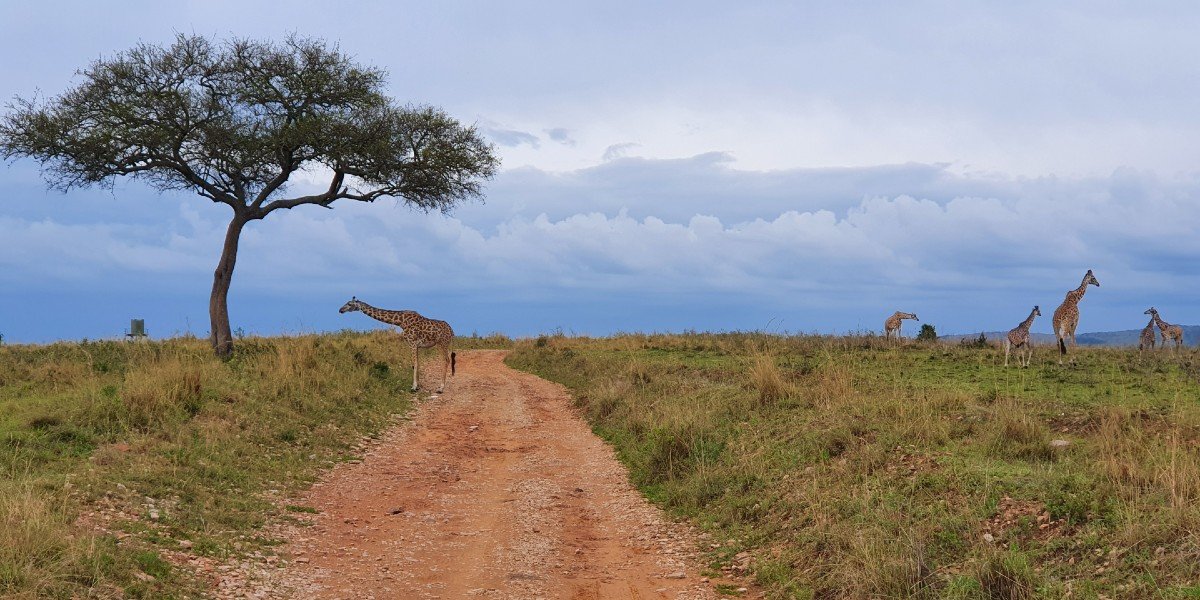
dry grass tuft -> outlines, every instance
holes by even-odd
[[[772,404],[792,394],[794,389],[785,381],[773,356],[760,353],[753,357],[749,370],[749,374],[752,387],[758,391],[758,399],[761,404]]]

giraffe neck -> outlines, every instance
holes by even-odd
[[[1161,319],[1158,313],[1152,313],[1152,323],[1156,324],[1159,328],[1161,330],[1165,332],[1170,328],[1170,324]]]
[[[414,314],[409,311],[397,311],[382,309],[362,303],[362,312],[372,318],[385,323],[398,326],[403,329],[409,327],[415,319]]]
[[[1028,331],[1036,317],[1036,313],[1032,310],[1030,314],[1019,326],[1020,330]]]
[[[1088,282],[1086,280],[1077,288],[1066,293],[1066,302],[1076,306],[1087,291]]]

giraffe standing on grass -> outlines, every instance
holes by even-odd
[[[1155,319],[1152,317],[1146,327],[1141,332],[1139,342],[1139,351],[1146,350],[1146,349],[1153,350],[1156,342],[1155,323]],[[1149,310],[1143,314],[1150,314]]]
[[[902,321],[905,319],[920,321],[916,314],[897,311],[885,321],[884,325],[885,329],[885,339],[890,339],[894,335],[898,341],[900,341]]]
[[[1039,306],[1035,305],[1027,318],[1015,328],[1009,331],[1004,341],[1005,351],[1005,367],[1008,367],[1009,354],[1012,349],[1018,349],[1018,363],[1024,367],[1028,367],[1033,353],[1033,348],[1030,336],[1030,328],[1036,317],[1041,315]],[[1026,354],[1021,348],[1028,351],[1022,363],[1022,354]]]
[[[1078,305],[1085,293],[1088,285],[1101,286],[1091,270],[1089,269],[1084,276],[1079,287],[1066,293],[1064,301],[1053,313],[1052,322],[1060,351],[1059,363],[1062,364],[1062,356],[1067,354],[1066,338],[1070,338],[1072,347],[1076,346],[1075,332],[1078,325],[1079,315]]]
[[[376,308],[352,297],[338,312],[342,313],[360,311],[372,318],[382,322],[400,327],[402,331],[400,337],[411,346],[413,354],[413,372],[412,391],[418,391],[418,367],[419,349],[436,347],[441,350],[443,361],[442,382],[436,393],[443,392],[449,374],[454,375],[456,354],[450,350],[454,335],[452,328],[447,322],[424,317],[414,311],[408,310],[395,311]]]
[[[1159,327],[1162,338],[1161,341],[1161,348],[1166,349],[1168,337],[1175,342],[1175,349],[1178,350],[1183,344],[1183,331],[1181,326],[1170,324],[1161,319],[1157,310],[1153,306],[1143,314],[1151,314],[1152,322]]]

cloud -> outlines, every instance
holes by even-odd
[[[481,127],[481,131],[489,138],[497,144],[501,146],[510,147],[517,147],[523,145],[528,145],[535,149],[540,147],[540,142],[537,136],[524,131],[494,127]]]
[[[612,161],[624,157],[629,150],[638,146],[640,144],[629,142],[610,145],[606,148],[602,156],[602,160],[606,162]]]
[[[576,140],[571,137],[571,131],[565,128],[559,127],[546,130],[547,135],[550,139],[563,145],[573,147],[577,144]]]
[[[1200,181],[1125,169],[1097,178],[1010,178],[956,175],[942,165],[896,165],[857,169],[816,169],[763,172],[736,170],[725,153],[670,160],[625,158],[564,174],[526,168],[502,172],[489,188],[487,203],[462,206],[449,217],[412,211],[399,202],[347,203],[332,211],[302,209],[276,214],[245,229],[233,293],[259,301],[237,304],[245,322],[268,327],[291,309],[306,323],[340,327],[324,306],[348,294],[433,304],[482,330],[537,331],[560,325],[597,333],[621,329],[684,327],[727,329],[757,327],[777,316],[801,331],[837,331],[878,327],[876,315],[900,308],[916,311],[945,333],[1012,327],[1034,303],[1053,308],[1089,267],[1105,285],[1087,297],[1083,329],[1127,329],[1151,303],[1185,324],[1200,321],[1194,307],[1200,299],[1200,237],[1195,235],[1194,198],[1200,196]],[[132,289],[148,297],[191,290],[200,316],[228,214],[198,199],[147,195],[139,199],[158,211],[144,221],[132,210],[110,215],[110,221],[62,222],[50,205],[40,214],[0,216],[0,307],[43,289],[83,297]],[[119,199],[120,206],[135,204],[129,189]]]

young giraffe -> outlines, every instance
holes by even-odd
[[[377,308],[369,305],[353,297],[338,311],[342,313],[359,311],[376,320],[400,327],[402,332],[400,337],[411,346],[413,354],[413,374],[412,391],[418,391],[418,353],[421,348],[439,347],[443,357],[443,372],[442,382],[436,393],[443,393],[447,378],[447,370],[451,376],[455,371],[456,354],[450,349],[454,334],[450,325],[444,321],[426,318],[414,311],[408,310],[396,311]]]
[[[1062,356],[1067,354],[1066,338],[1070,338],[1072,347],[1076,346],[1075,333],[1079,319],[1079,313],[1078,304],[1085,294],[1088,285],[1101,286],[1090,268],[1084,276],[1082,282],[1078,288],[1068,291],[1063,302],[1053,313],[1052,322],[1060,351],[1059,363],[1062,364]]]
[[[908,319],[920,321],[916,314],[897,311],[885,321],[885,340],[891,338],[894,334],[898,342],[900,339],[902,320]]]
[[[1030,338],[1030,328],[1036,317],[1041,315],[1039,306],[1035,305],[1027,318],[1015,328],[1009,331],[1004,342],[1005,350],[1005,367],[1008,367],[1009,354],[1011,349],[1015,348],[1019,350],[1018,361],[1023,367],[1028,367],[1033,353],[1033,347]],[[1022,348],[1027,349],[1027,355],[1022,364]]]
[[[1168,337],[1175,342],[1175,349],[1177,350],[1183,345],[1183,333],[1181,325],[1170,324],[1162,320],[1155,308],[1152,307],[1143,314],[1150,314],[1152,318],[1152,322],[1158,325],[1162,337],[1161,342],[1161,348],[1166,349]]]
[[[1139,342],[1139,351],[1146,350],[1146,349],[1153,350],[1156,343],[1156,335],[1154,330],[1155,324],[1155,319],[1152,317],[1147,325],[1141,332]],[[1146,310],[1144,314],[1150,314],[1150,310]]]

